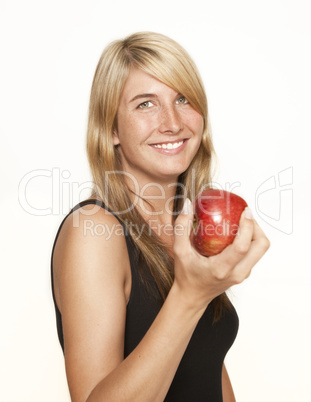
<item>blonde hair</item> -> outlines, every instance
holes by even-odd
[[[178,214],[186,197],[192,200],[194,196],[211,182],[211,169],[214,150],[211,138],[206,95],[200,75],[193,61],[186,51],[175,41],[161,34],[152,32],[139,32],[131,35],[122,40],[116,40],[106,47],[101,56],[96,69],[91,90],[89,109],[89,116],[87,134],[87,153],[94,184],[90,197],[99,196],[110,210],[117,213],[126,226],[128,222],[136,223],[131,228],[131,234],[137,249],[149,268],[162,298],[164,300],[173,282],[173,260],[168,254],[162,241],[157,235],[148,229],[146,223],[132,203],[129,190],[122,175],[122,168],[117,148],[113,143],[113,132],[116,127],[116,118],[120,97],[131,68],[138,68],[156,78],[187,98],[190,103],[203,117],[204,125],[202,140],[198,151],[187,170],[180,175],[178,182],[173,210],[174,214]],[[215,304],[216,311],[220,312],[220,307],[225,299],[222,294]]]

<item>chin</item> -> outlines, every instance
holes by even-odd
[[[175,169],[163,171],[160,174],[162,179],[168,180],[173,183],[178,181],[178,177],[187,170],[188,167],[185,167],[181,169]]]

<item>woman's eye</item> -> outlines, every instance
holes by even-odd
[[[178,104],[184,104],[189,103],[187,99],[183,96],[182,96],[178,98],[177,101]]]
[[[137,107],[142,109],[149,108],[152,104],[152,102],[148,101],[142,103]]]

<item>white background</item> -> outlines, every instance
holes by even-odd
[[[311,269],[309,261],[310,237],[310,178],[309,149],[311,101],[310,14],[307,1],[266,0],[180,1],[159,0],[155,2],[131,1],[29,1],[0,0],[1,72],[0,76],[1,184],[1,279],[0,283],[1,307],[1,402],[69,401],[62,353],[58,343],[50,287],[50,255],[57,228],[71,207],[88,196],[87,188],[91,179],[86,157],[85,142],[88,101],[92,78],[101,52],[107,43],[136,31],[149,30],[160,32],[172,37],[187,49],[199,67],[207,90],[215,146],[219,158],[217,183],[243,196],[252,208],[256,218],[271,241],[271,248],[246,282],[232,289],[231,296],[241,319],[238,338],[225,359],[238,402],[306,402],[311,400],[310,379],[310,342],[311,336],[310,313]]]

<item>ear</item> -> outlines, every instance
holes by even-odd
[[[120,144],[119,138],[118,134],[116,130],[113,130],[113,142],[114,146],[116,146]]]

